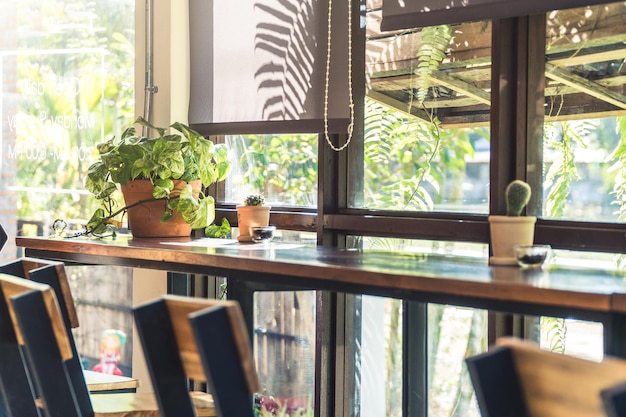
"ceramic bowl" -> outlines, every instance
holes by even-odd
[[[518,264],[522,267],[541,267],[546,260],[551,250],[550,245],[536,245],[518,245],[514,247],[515,256]]]
[[[272,240],[276,227],[274,226],[255,226],[250,228],[250,236],[252,241],[256,243],[268,243]]]

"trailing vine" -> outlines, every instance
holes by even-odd
[[[576,147],[583,149],[587,148],[584,138],[597,127],[592,121],[584,120],[580,121],[566,121],[559,123],[545,123],[544,142],[547,152],[554,154],[554,160],[546,174],[543,188],[549,190],[546,200],[546,215],[553,218],[560,218],[564,216],[567,200],[570,193],[572,182],[580,179],[575,160],[575,151]]]

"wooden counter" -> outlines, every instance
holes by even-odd
[[[208,239],[179,239],[173,240],[141,239],[122,236],[115,239],[89,239],[83,238],[57,239],[17,237],[16,244],[24,248],[27,256],[87,264],[116,265],[191,273],[212,274],[238,281],[273,285],[296,289],[315,289],[396,297],[404,299],[472,307],[510,313],[557,316],[599,321],[605,325],[605,352],[626,358],[626,273],[622,271],[609,271],[586,269],[547,268],[536,270],[513,267],[490,267],[486,260],[410,253],[392,253],[291,245],[275,243],[266,246],[235,243],[213,247],[220,242]]]

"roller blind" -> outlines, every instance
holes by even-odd
[[[190,0],[190,39],[191,57],[189,121],[192,126],[206,134],[285,133],[323,132],[325,78],[327,50],[328,10],[326,1],[310,0]],[[332,37],[329,100],[329,131],[346,132],[349,115],[347,82],[348,78],[347,5],[345,0],[333,1],[332,18]]]
[[[383,0],[382,12],[383,16],[381,27],[382,31],[387,31],[438,25],[529,15],[548,12],[552,10],[565,9],[597,4],[608,3],[608,0]]]

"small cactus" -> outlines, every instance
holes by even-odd
[[[247,206],[260,206],[264,205],[265,201],[265,199],[263,195],[258,194],[254,194],[252,195],[248,195],[244,200],[244,205]]]
[[[506,203],[506,212],[507,216],[520,216],[523,210],[529,201],[531,194],[531,188],[526,182],[519,180],[513,180],[507,187],[505,191]]]

